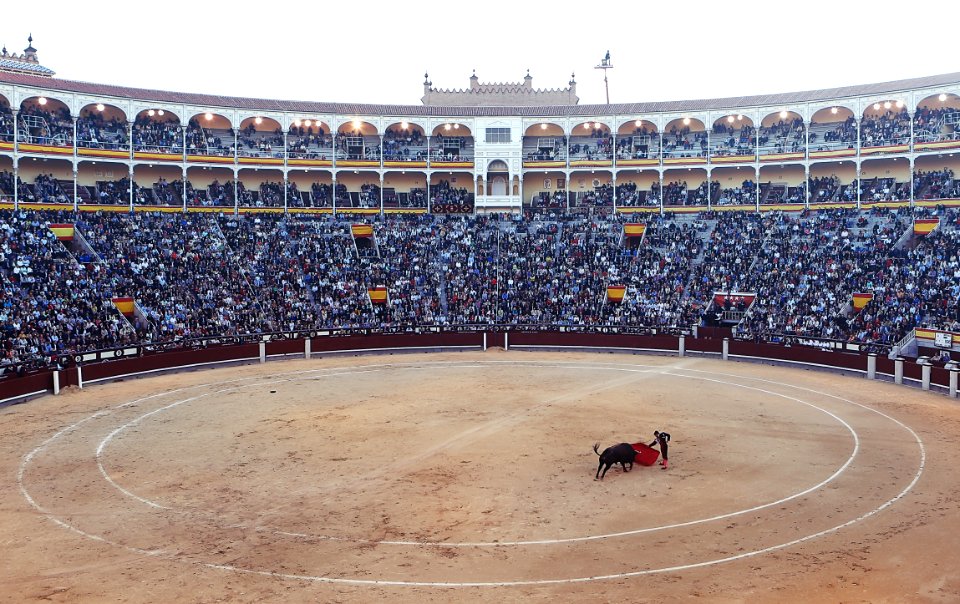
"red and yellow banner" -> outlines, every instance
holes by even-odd
[[[50,224],[49,228],[56,236],[60,241],[72,241],[74,237],[74,224],[64,223],[59,223],[57,224]]]
[[[862,310],[874,297],[873,293],[854,293],[853,295],[852,304],[855,310],[858,311]]]
[[[46,145],[42,145],[23,143],[19,143],[18,150],[19,152],[44,153],[48,154],[71,155],[73,154],[73,147]]]
[[[387,289],[381,286],[382,287],[375,287],[368,289],[368,293],[370,300],[372,304],[386,304],[388,300],[388,296]]]
[[[208,163],[229,164],[233,164],[235,161],[232,156],[197,155],[196,155],[187,155],[187,162]]]
[[[267,157],[238,157],[238,164],[253,165],[283,165],[283,158]]]
[[[659,164],[659,160],[655,158],[649,158],[645,159],[620,159],[616,160],[616,165],[619,167],[648,166],[654,166]]]
[[[620,303],[623,301],[625,293],[625,286],[607,286],[607,298],[608,302],[613,303]]]
[[[670,157],[663,160],[664,165],[684,164],[697,165],[702,165],[707,163],[707,159],[702,157]]]
[[[630,237],[642,237],[645,231],[646,227],[645,223],[624,223],[624,232],[625,236]]]
[[[861,156],[885,153],[903,153],[909,151],[909,145],[905,144],[899,145],[876,146],[870,147],[862,147],[860,151]]]
[[[354,224],[350,226],[354,238],[358,238],[373,237],[373,226],[369,224]]]
[[[561,160],[562,161],[523,161],[523,168],[563,168],[566,166],[566,162]],[[440,162],[431,161],[431,165],[436,166],[440,164]]]
[[[914,233],[916,235],[922,236],[930,233],[938,227],[940,222],[939,218],[935,218],[931,219],[915,219],[913,227]]]
[[[856,149],[835,149],[837,150],[817,151],[811,151],[809,155],[811,159],[820,158],[826,158],[847,157],[856,155]]]
[[[430,167],[454,168],[472,169],[475,164],[471,161],[452,161],[430,160]],[[561,162],[559,167],[563,167],[563,162]]]
[[[141,160],[168,161],[183,161],[183,153],[168,153],[146,152],[134,152],[134,159]]]
[[[384,168],[404,168],[402,169],[424,168],[428,167],[426,161],[398,161],[386,160],[382,163]]]
[[[298,159],[292,158],[288,160],[288,166],[297,166],[330,167],[332,166],[332,160],[324,159]]]
[[[711,157],[710,162],[713,164],[726,164],[747,163],[751,163],[755,161],[755,155],[751,154],[749,155],[740,155],[718,156]]]
[[[570,168],[577,167],[611,167],[613,164],[612,160],[570,160]]]
[[[78,148],[77,153],[81,156],[102,157],[124,159],[129,159],[130,154],[129,151],[86,148]]]
[[[128,317],[133,316],[134,312],[135,304],[133,297],[113,297],[112,301],[115,307],[124,315]]]

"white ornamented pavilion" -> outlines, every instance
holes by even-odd
[[[140,89],[0,71],[0,110],[15,127],[0,131],[0,170],[28,184],[48,174],[68,192],[68,199],[41,203],[20,198],[19,186],[0,193],[2,207],[58,207],[78,210],[357,213],[431,212],[436,191],[446,186],[466,190],[473,196],[469,211],[517,211],[550,197],[561,211],[604,205],[617,212],[693,212],[706,209],[770,211],[812,208],[960,204],[957,199],[934,199],[914,187],[916,173],[960,169],[960,73],[830,89],[731,98],[580,106],[572,77],[567,89],[525,92],[514,85],[499,85],[503,91],[526,96],[530,104],[446,104],[394,105],[288,101]],[[746,180],[757,184],[748,199],[721,202],[712,194],[697,202],[665,200],[664,188],[680,182],[687,191],[715,181],[717,189],[739,189]],[[232,203],[189,203],[186,186],[203,192],[218,183],[233,189]],[[184,189],[172,199],[135,199],[134,186],[149,190],[160,181]],[[101,204],[91,192],[108,182],[129,188],[124,203]],[[847,186],[844,198],[821,198],[812,183],[830,177]],[[241,200],[240,188],[255,192],[264,183],[277,183],[283,198]],[[84,135],[87,119],[108,121],[127,135]],[[135,128],[166,130],[174,138],[147,144],[134,142]],[[317,186],[337,192],[330,203],[317,202]],[[405,203],[416,191],[425,191],[426,205]],[[626,202],[623,191],[629,188],[644,192]],[[362,194],[371,185],[378,187],[376,200]],[[426,81],[424,101],[430,101],[431,82]],[[540,103],[548,95],[555,104]]]

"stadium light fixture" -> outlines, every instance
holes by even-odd
[[[938,98],[939,100],[939,101],[943,102],[946,101],[947,97],[948,96],[944,93],[941,93]]]
[[[875,110],[879,110],[881,106],[880,103],[874,103],[873,108]]]
[[[360,129],[360,128],[362,124],[360,120],[358,119],[354,119],[353,121],[352,119],[352,124],[355,129]]]
[[[105,106],[103,103],[99,103],[96,105],[96,109],[101,112],[102,112],[105,110]]]
[[[204,116],[207,122],[208,121],[212,121],[213,117],[213,114],[209,112],[206,112]]]
[[[727,121],[728,123],[732,123],[735,121],[735,117],[732,115],[731,115],[727,117]]]
[[[302,121],[300,119],[296,119],[294,122],[294,126],[299,128],[302,125]]]
[[[451,130],[452,126],[452,125],[448,123],[449,124],[445,124],[444,129],[447,131]]]
[[[885,109],[890,109],[892,105],[890,101],[886,101],[883,106],[884,106]]]
[[[400,125],[401,125],[401,129],[406,130],[409,128],[409,123],[406,121],[402,121]]]
[[[458,129],[460,128],[460,124],[458,123],[456,125],[455,123],[453,127],[454,129]]]
[[[157,111],[157,115],[162,116],[164,116],[165,113],[164,110],[161,109]]]
[[[549,126],[545,123],[543,123],[540,125],[542,130],[546,130],[548,127]]]
[[[738,114],[737,116],[737,120],[740,121],[744,120],[743,119],[743,115],[742,114]]]
[[[831,114],[832,114],[836,115],[838,112],[838,108],[836,107],[832,107],[831,110]]]
[[[41,96],[40,98],[39,96],[38,103],[41,105],[45,105],[47,104],[47,100],[45,97]]]
[[[602,126],[603,125],[599,122],[595,122],[594,124],[594,128],[598,130],[600,130]]]
[[[637,127],[641,127],[643,123],[643,121],[638,119],[638,120],[635,121],[635,126]]]
[[[155,110],[151,109],[147,111],[148,115],[148,116],[153,117],[155,114],[156,113]]]
[[[262,124],[263,120],[263,118],[259,116],[255,118],[255,124],[259,125]]]
[[[588,130],[591,128],[591,124],[588,122],[584,124],[583,123],[583,128],[587,130]]]
[[[304,126],[308,127],[308,128],[312,126],[312,121],[309,119],[308,119],[303,122],[304,124]]]
[[[901,100],[897,100],[895,104],[895,105],[898,109],[903,108],[904,104],[905,103]]]
[[[781,112],[780,110],[779,117],[782,119],[786,119],[788,115],[788,113],[786,110],[782,110]]]
[[[689,117],[685,117],[684,119],[683,117],[683,123],[684,125],[688,125],[691,123],[691,119]]]

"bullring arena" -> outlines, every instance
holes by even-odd
[[[3,526],[6,601],[375,601],[615,601],[692,599],[734,601],[954,601],[960,587],[951,561],[957,554],[958,410],[949,399],[917,390],[829,373],[691,357],[531,352],[496,348],[483,352],[328,357],[229,367],[75,388],[2,410]],[[670,469],[636,466],[628,474],[615,467],[598,483],[592,443],[647,440],[658,426],[673,433]]]
[[[425,73],[421,105],[294,101],[157,90],[61,79],[40,63],[31,35],[23,54],[0,54],[0,602],[658,602],[960,602],[959,542],[960,217],[960,73],[800,92],[681,101],[580,105],[574,74],[564,88],[534,89],[531,75],[509,84],[481,83],[474,73],[466,90],[437,88]],[[671,433],[669,466],[614,467],[599,481],[594,445],[652,442],[654,429]]]

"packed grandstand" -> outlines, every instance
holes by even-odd
[[[960,74],[833,90],[736,99],[604,106],[433,107],[291,103],[138,90],[0,71],[0,324],[4,367],[20,370],[59,365],[76,353],[126,345],[186,342],[194,338],[349,328],[399,331],[434,326],[554,327],[683,330],[725,324],[734,337],[770,343],[817,337],[887,350],[916,327],[960,331],[960,252],[958,163],[951,151],[960,147]]]

